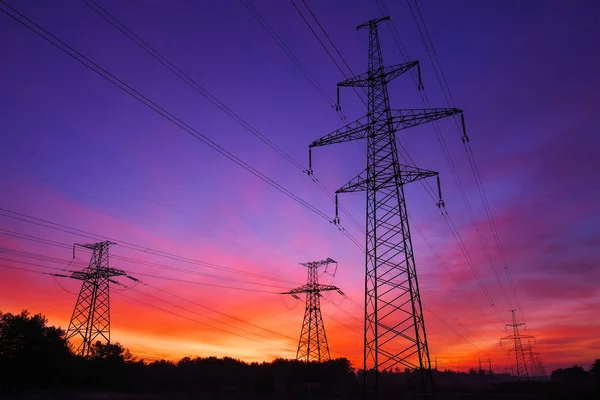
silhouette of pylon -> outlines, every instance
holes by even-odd
[[[423,391],[433,390],[433,381],[418,280],[413,251],[404,188],[406,184],[429,177],[437,176],[438,173],[399,163],[395,132],[462,113],[458,108],[407,109],[391,109],[387,85],[392,80],[414,68],[420,71],[418,60],[384,67],[377,25],[390,19],[385,16],[359,25],[356,29],[369,28],[368,71],[338,83],[338,87],[361,87],[367,90],[367,112],[365,116],[309,144],[309,174],[312,174],[312,150],[316,147],[365,139],[367,146],[367,169],[336,191],[336,216],[333,223],[339,223],[337,197],[339,193],[366,191],[366,245],[364,352],[364,384],[366,393],[371,383],[377,394],[380,371],[407,368],[420,371]],[[418,89],[422,89],[419,71]]]
[[[501,338],[500,343],[504,340],[509,340],[513,342],[514,348],[510,349],[509,352],[514,351],[515,357],[517,377],[519,381],[522,378],[529,380],[529,372],[522,343],[522,339],[535,339],[534,336],[528,335],[522,335],[519,330],[519,327],[524,326],[524,323],[518,323],[515,314],[516,310],[509,310],[512,314],[512,324],[505,324],[506,328],[513,328],[513,334],[505,337]]]
[[[296,357],[297,360],[322,362],[330,360],[330,354],[320,307],[321,292],[326,291],[337,291],[342,293],[338,287],[330,285],[322,285],[318,283],[318,269],[323,266],[327,267],[328,265],[333,263],[338,264],[335,260],[328,258],[325,260],[303,263],[300,264],[308,268],[308,273],[307,284],[280,294],[288,294],[298,299],[298,294],[306,293],[306,305],[302,327]]]
[[[117,276],[127,276],[125,271],[109,267],[109,247],[115,243],[108,241],[90,244],[75,244],[73,248],[73,257],[76,246],[93,250],[88,267],[81,271],[74,271],[65,277],[81,280],[82,284],[67,331],[67,339],[80,338],[81,342],[76,349],[76,354],[89,358],[92,344],[96,341],[103,341],[110,344],[110,282],[117,283],[110,278]]]

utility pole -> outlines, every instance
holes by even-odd
[[[92,253],[88,267],[81,271],[71,271],[71,275],[53,274],[55,276],[64,277],[81,280],[82,284],[67,331],[67,339],[81,338],[81,342],[76,349],[75,353],[83,357],[89,357],[93,343],[99,340],[110,344],[110,283],[119,284],[111,277],[124,276],[137,282],[137,279],[127,275],[125,271],[109,267],[109,247],[116,243],[108,241],[90,244],[73,244],[73,259],[75,255],[75,246],[90,249]]]
[[[420,370],[423,391],[433,390],[430,358],[409,226],[403,185],[425,178],[437,176],[437,172],[399,164],[395,132],[461,113],[460,109],[452,108],[422,109],[391,109],[388,94],[387,83],[413,68],[418,68],[418,60],[386,67],[383,63],[377,26],[390,17],[382,17],[359,25],[356,29],[369,28],[368,71],[339,83],[337,87],[367,87],[368,108],[365,116],[309,144],[309,174],[312,174],[312,148],[363,139],[367,140],[367,156],[366,169],[336,192],[336,216],[333,222],[339,223],[337,206],[339,193],[366,191],[366,246],[364,353],[364,375],[365,397],[369,386],[373,387],[376,396],[380,372],[400,366],[414,370]]]
[[[306,293],[306,307],[298,346],[296,359],[306,361],[316,361],[321,362],[330,360],[330,354],[320,307],[320,292],[337,290],[340,294],[344,294],[338,287],[330,285],[322,285],[318,283],[318,269],[323,266],[327,267],[330,264],[338,264],[335,260],[328,258],[325,260],[303,263],[300,264],[308,268],[308,273],[307,284],[280,294],[288,294],[298,299],[298,294],[302,293]]]
[[[508,351],[514,351],[515,355],[517,376],[518,380],[521,380],[521,376],[528,380],[529,378],[529,372],[525,358],[525,355],[521,340],[524,339],[534,339],[534,337],[530,335],[522,335],[519,331],[519,327],[526,325],[523,323],[517,323],[516,316],[515,314],[516,310],[509,310],[512,314],[512,324],[505,324],[507,328],[509,327],[513,329],[513,334],[502,338],[501,339],[500,344],[504,340],[511,340],[514,344],[514,348]]]

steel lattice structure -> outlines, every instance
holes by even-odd
[[[369,28],[368,72],[338,83],[338,87],[367,87],[368,106],[367,115],[311,143],[309,147],[309,173],[312,173],[312,148],[316,147],[362,139],[367,141],[367,169],[336,192],[336,217],[334,222],[339,222],[337,207],[337,194],[366,190],[366,255],[364,353],[365,389],[368,381],[377,389],[379,371],[400,367],[421,370],[423,389],[432,389],[433,382],[423,314],[409,226],[404,191],[405,184],[429,177],[437,176],[437,172],[399,164],[395,132],[460,113],[460,109],[452,108],[391,110],[388,95],[387,83],[418,65],[418,60],[386,67],[383,63],[377,26],[390,17],[384,17],[359,25],[356,29]],[[367,378],[369,369],[374,377],[373,381]]]
[[[296,359],[298,360],[323,362],[330,360],[330,353],[327,341],[324,324],[320,308],[320,302],[321,292],[326,291],[337,291],[342,293],[338,287],[330,285],[323,285],[318,283],[318,269],[323,266],[327,267],[328,265],[333,263],[338,264],[335,260],[328,258],[325,260],[310,262],[300,264],[308,268],[308,273],[307,284],[281,294],[288,294],[298,298],[298,294],[306,293],[306,307],[299,341]]]
[[[110,277],[121,276],[127,276],[125,271],[109,267],[109,247],[115,243],[108,241],[90,244],[76,244],[75,246],[83,247],[92,250],[91,258],[88,266],[82,271],[74,271],[67,277],[83,281],[67,331],[67,339],[77,337],[82,340],[75,352],[84,357],[89,357],[91,348],[94,342],[98,340],[110,343],[110,282],[116,283]]]
[[[515,314],[516,310],[509,310],[512,314],[512,324],[505,324],[507,328],[512,328],[514,334],[501,338],[501,344],[503,340],[508,340],[513,342],[514,348],[510,349],[509,352],[514,351],[515,357],[517,378],[520,380],[523,377],[528,380],[529,376],[530,368],[528,368],[525,356],[525,352],[522,343],[522,339],[535,339],[534,336],[528,335],[522,335],[519,330],[519,327],[524,326],[524,323],[518,323]]]

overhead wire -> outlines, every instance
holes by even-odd
[[[453,235],[457,241],[466,259],[490,305],[501,322],[500,316],[497,310],[494,302],[481,277],[478,273],[476,267],[471,258],[464,243],[444,207],[442,213]],[[324,44],[301,11],[293,0],[290,0],[292,4],[316,38],[345,78],[348,78]],[[352,70],[346,62],[344,58],[339,51],[316,16],[304,0],[303,3],[335,49],[351,73],[354,74]],[[404,151],[399,153],[406,163],[410,165],[415,165],[414,161],[401,142],[397,139],[398,146]],[[433,200],[436,205],[440,199],[435,199],[435,193],[431,185],[426,185],[421,181],[427,192]],[[426,238],[421,230],[419,230],[424,239],[430,248],[433,248],[431,244]],[[364,234],[365,231],[352,217],[352,220]],[[358,92],[356,93],[366,106],[366,104]],[[501,282],[496,274],[497,281]],[[462,286],[461,291],[465,292]],[[407,61],[409,57],[406,55]],[[496,275],[495,269],[493,270]]]
[[[278,294],[278,292],[268,290],[264,290],[249,288],[234,286],[217,284],[197,281],[161,275],[150,274],[143,272],[127,270],[128,269],[120,269],[123,271],[132,276],[141,276],[164,280],[174,281],[178,282],[210,287],[250,292],[261,293]],[[26,265],[43,267],[44,268],[49,268],[65,272],[74,272],[74,271],[62,269],[57,267],[50,267],[39,264],[26,262],[21,260],[7,259],[0,256],[0,259]],[[49,259],[48,262],[56,262]]]
[[[80,0],[86,5],[122,33],[133,42],[190,86],[250,132],[282,156],[294,166],[304,172],[306,171],[302,164],[278,146],[259,131],[230,108],[218,99],[149,44],[119,20],[105,8],[100,5],[94,0]],[[268,32],[273,33],[276,41],[292,59],[299,67],[303,72],[308,73],[307,69],[303,65],[288,47],[274,31],[255,8],[250,4],[250,11],[254,10],[259,21],[263,21]],[[357,241],[355,237],[342,226],[339,229],[347,238],[361,250],[363,246]],[[313,176],[312,179],[332,200],[334,200],[332,195],[317,178]],[[345,209],[341,210],[356,224],[356,220]],[[312,79],[309,73],[306,78]]]
[[[253,285],[258,285],[264,287],[284,289],[284,287],[280,285],[273,285],[265,283],[248,281],[229,277],[201,273],[194,271],[172,267],[162,264],[151,263],[151,262],[123,257],[113,254],[110,259],[125,260],[130,263],[155,267],[171,271],[185,273],[200,276],[205,276],[210,278],[227,280],[229,282],[238,282]],[[67,260],[46,256],[42,254],[27,252],[19,250],[2,247],[0,247],[0,253],[5,253],[13,255],[61,264],[75,265],[83,268],[87,267],[87,263],[73,263],[74,259]],[[66,245],[62,248],[67,247]]]
[[[0,7],[1,11],[74,59],[149,108],[158,114],[222,155],[293,200],[325,220],[330,221],[328,215],[324,213],[297,195],[253,167],[183,121],[105,69],[68,45],[63,41],[43,28],[33,21],[19,12],[3,0],[0,3],[5,7]]]
[[[432,124],[438,140],[443,150],[445,158],[449,166],[471,220],[480,240],[490,266],[505,300],[509,302],[499,277],[495,268],[487,246],[480,229],[478,228],[475,216],[469,202],[455,166],[438,124],[434,121]],[[470,260],[471,258],[468,249],[464,243],[444,203],[439,207],[445,220],[471,269],[476,271],[477,267]],[[389,21],[388,27],[401,54],[406,61],[410,60],[407,52],[393,21]],[[478,272],[473,273],[478,282],[496,316],[502,321],[495,304],[488,291]],[[383,0],[375,0],[382,14],[389,15],[389,12]],[[431,107],[428,97],[424,89],[419,91],[424,105],[427,107]],[[435,192],[429,183],[421,181],[423,186],[431,196]],[[410,71],[414,81],[417,82],[417,77],[413,71]]]
[[[333,100],[316,80],[308,71],[307,69],[269,24],[249,0],[240,0],[240,1],[277,44],[305,76],[313,86],[334,110],[338,110]],[[346,117],[340,116],[344,121]]]
[[[440,316],[434,312],[431,308],[425,307],[424,309],[445,325],[449,330],[466,343],[471,345],[477,350],[483,353],[490,354],[483,350],[478,346],[476,345],[470,340],[459,332]],[[365,310],[361,305],[349,296],[346,295],[346,298],[357,307],[362,310]],[[339,310],[345,313],[352,318],[362,323],[362,321],[356,317],[341,308]],[[432,300],[434,299],[431,296],[428,297]]]
[[[165,57],[158,51],[119,20],[104,7],[94,0],[80,0],[86,5],[127,37],[142,49],[185,82],[193,89],[212,103],[245,128],[246,130],[254,135],[296,167],[304,172],[304,166],[284,150],[255,128],[225,104],[214,96],[205,88],[183,71]]]
[[[121,292],[118,292],[117,295],[121,296],[140,303],[163,312],[173,315],[178,317],[195,323],[199,325],[204,326],[235,336],[251,341],[259,343],[262,343],[262,341],[240,334],[230,331],[226,329],[220,328],[202,321],[192,318],[183,315],[175,312],[140,299],[132,296],[127,295]],[[164,303],[169,303],[163,300]]]
[[[146,254],[153,255],[173,260],[203,267],[222,271],[259,279],[274,281],[291,284],[296,284],[296,282],[288,280],[246,271],[220,265],[177,255],[172,253],[162,251],[141,245],[108,237],[54,222],[3,208],[0,207],[0,216],[8,217],[13,219],[82,237],[92,240],[108,240],[117,243],[118,246]],[[56,244],[60,242],[40,238],[35,239],[50,243],[53,242]],[[17,236],[25,238],[30,235],[17,233]],[[59,243],[67,248],[72,248],[68,244]],[[0,228],[0,233],[5,232],[12,232]]]
[[[237,321],[269,333],[273,335],[289,339],[295,340],[295,339],[283,334],[247,321],[243,319],[220,311],[185,297],[160,288],[156,286],[138,280],[134,285],[125,288],[164,302],[173,306],[178,306],[165,300],[159,299],[155,296],[135,289],[138,284],[142,284],[145,286],[169,295],[176,298],[187,302],[204,309]],[[50,262],[63,263],[67,261],[54,257],[38,254],[26,252],[22,252],[16,249],[0,248],[0,253],[4,253],[24,257],[32,258],[38,260]],[[0,257],[0,260],[15,263],[62,272],[74,272],[68,271],[66,267],[62,268],[48,266],[44,264],[33,263],[2,257]],[[33,272],[42,272],[40,271],[18,267],[2,265],[3,268],[22,270]],[[237,328],[237,326],[208,317],[213,320]],[[246,331],[264,338],[270,338],[251,331]],[[62,289],[73,295],[78,294],[70,292],[57,282]],[[48,273],[43,273],[51,276],[56,280],[56,275]],[[145,274],[134,273],[125,271],[136,275],[143,275]]]
[[[457,128],[462,140],[467,157],[469,161],[470,167],[477,185],[480,196],[494,239],[499,254],[511,289],[513,297],[518,308],[522,313],[524,319],[524,314],[506,257],[505,253],[500,240],[497,228],[481,178],[479,170],[473,154],[469,139],[465,132],[461,131],[461,127],[455,118]],[[444,92],[447,103],[452,106],[456,105],[445,74],[441,64],[427,25],[424,19],[418,2],[414,0],[414,5],[424,30],[424,36],[421,31],[419,23],[409,0],[407,0],[410,9],[422,39],[425,45],[432,65],[441,88]],[[430,54],[427,44],[432,48]]]
[[[264,331],[269,333],[273,335],[292,340],[297,340],[289,336],[258,325],[241,318],[228,314],[207,306],[190,299],[152,285],[147,285],[155,290],[162,292],[171,296],[189,303],[201,308],[205,309],[228,318],[242,323]]]
[[[134,292],[141,294],[155,300],[156,301],[167,304],[178,309],[184,310],[191,314],[197,315],[221,324],[238,329],[247,333],[260,337],[264,339],[272,339],[269,337],[264,335],[239,326],[234,325],[228,322],[216,319],[216,318],[207,316],[181,306],[180,304],[176,304],[167,300],[158,297],[154,295],[149,293],[143,292],[137,289],[133,289]],[[230,316],[224,313],[219,312],[206,306],[201,305],[188,299],[188,302],[192,302],[195,305],[223,315]],[[152,287],[156,290],[159,290],[165,293],[173,295],[172,293],[165,291],[161,290],[156,287]],[[221,330],[221,328],[215,327],[213,324],[212,326],[207,324],[207,326]],[[182,296],[178,296],[179,299],[184,299]],[[230,330],[229,333],[233,333]]]
[[[213,308],[204,305],[192,300],[159,288],[152,285],[145,285],[154,289],[170,295],[194,305],[261,330],[270,333],[272,336],[267,336],[248,329],[219,320],[207,316],[160,298],[151,294],[134,289],[132,291],[149,297],[161,303],[167,304],[180,310],[212,320],[215,322],[228,326],[265,339],[272,339],[276,336],[286,339],[295,341],[296,339],[286,335],[250,322],[238,317],[221,312]],[[181,314],[156,305],[135,297],[129,296],[119,291],[117,295],[121,296],[145,305],[146,306],[175,316],[195,323],[213,329],[252,341],[262,343],[262,341],[207,323]],[[37,270],[0,264],[0,268],[5,268],[47,275],[50,274]],[[37,264],[25,263],[34,266],[59,271],[64,271],[64,269]],[[348,355],[342,352],[337,352],[342,355]],[[348,326],[338,321],[337,321],[341,325]],[[1,258],[8,261],[16,261]]]
[[[313,34],[317,40],[321,45],[329,57],[345,79],[349,78],[346,73],[338,63],[325,44],[314,29],[300,9],[296,4],[294,0],[290,0],[291,3],[304,22]],[[305,1],[302,0],[302,2],[318,25],[329,41],[333,46],[339,57],[340,57],[351,74],[354,75],[351,69],[346,61],[337,48],[325,30],[318,20],[316,16]],[[365,107],[367,106],[367,102],[360,94],[354,86],[353,88],[354,92],[355,92]],[[338,104],[337,110],[341,111]]]
[[[152,197],[147,197],[135,191],[114,184],[114,181],[110,180],[106,181],[90,174],[84,169],[72,167],[62,163],[63,159],[51,159],[29,150],[7,140],[0,138],[0,140],[20,151],[61,168],[67,171],[71,171],[84,176],[95,181],[117,189],[125,193],[152,204],[163,208],[169,211],[175,212],[188,219],[192,216],[178,208],[158,201]],[[161,224],[166,224],[186,232],[191,232],[199,236],[204,236],[205,233],[189,227],[176,224],[175,219],[159,220],[154,214],[150,215],[142,212],[138,207],[132,210],[128,210],[128,214],[133,213]],[[242,236],[242,234],[228,227],[221,224],[215,224],[193,217],[195,223],[198,222],[210,226],[211,229],[215,228],[238,236]],[[77,194],[86,196],[95,199],[99,199],[81,191],[75,191],[71,186],[62,188]],[[32,178],[47,184],[53,184],[52,181],[44,179],[39,176],[33,175]],[[264,243],[259,239],[245,236],[244,240],[254,240],[260,243]],[[19,172],[18,168],[7,168],[15,172]],[[275,250],[279,250],[268,244],[267,244]]]

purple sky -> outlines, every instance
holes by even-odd
[[[0,19],[0,207],[130,242],[301,283],[306,271],[296,263],[331,257],[341,263],[334,283],[360,303],[365,256],[335,228],[139,103],[2,13]],[[457,106],[464,110],[471,143],[530,332],[538,337],[539,350],[549,366],[590,363],[600,350],[599,289],[600,234],[599,135],[600,6],[594,1],[557,2],[540,1],[519,2],[494,1],[422,2],[421,9]],[[239,1],[197,2],[103,1],[99,3],[216,97],[303,165],[307,163],[309,142],[343,125],[335,112]],[[81,2],[69,1],[51,3],[12,1],[15,8],[249,164],[333,217],[333,203],[310,179],[159,64]],[[477,357],[490,353],[508,365],[505,349],[498,349],[498,340],[504,333],[435,204],[417,182],[407,189],[409,212],[461,284],[459,288],[413,228],[413,238],[425,305],[485,352],[468,345],[456,350],[452,344],[462,341],[435,318],[427,315],[432,352],[457,367],[469,366]],[[438,123],[501,280],[496,280],[431,125],[397,133],[418,166],[440,172],[446,206],[503,318],[508,322],[513,300],[459,134],[451,119]],[[256,0],[253,4],[328,94],[335,99],[335,85],[342,76],[289,2]],[[355,73],[366,70],[367,31],[356,31],[355,26],[380,14],[375,1],[307,1]],[[48,314],[65,325],[73,302],[50,278],[0,269],[0,310],[14,311],[26,306]],[[312,156],[317,178],[332,192],[365,168],[365,156],[359,144],[348,144],[315,149]],[[411,59],[420,59],[425,89],[434,108],[447,106],[406,2],[388,2],[389,10]],[[408,74],[394,81],[389,88],[393,108],[422,108],[422,102]],[[237,294],[215,290],[210,296],[184,285],[170,287],[236,314]],[[2,246],[70,258],[68,251],[2,237]],[[0,216],[0,228],[51,238],[57,233]],[[341,91],[343,111],[351,121],[364,115],[365,109],[351,90]],[[404,61],[384,24],[380,36],[386,65]],[[341,201],[362,225],[364,221],[364,194],[341,196]],[[346,353],[361,354],[360,341],[348,343],[329,335],[333,352],[336,340]],[[129,326],[131,332],[178,338],[174,333],[157,333],[155,326]],[[287,310],[267,297],[255,309],[284,314]],[[300,306],[290,318],[289,335],[297,337],[302,311]],[[342,225],[363,244],[361,232],[342,214]],[[329,303],[329,312],[351,325],[357,323]],[[83,241],[78,236],[61,235],[64,242]],[[143,348],[131,336],[123,344]],[[54,296],[64,296],[64,302],[52,307]],[[331,330],[345,336],[343,328],[331,326]],[[345,310],[360,318],[360,309]],[[43,292],[32,296],[34,286]],[[118,321],[118,304],[112,305]]]

